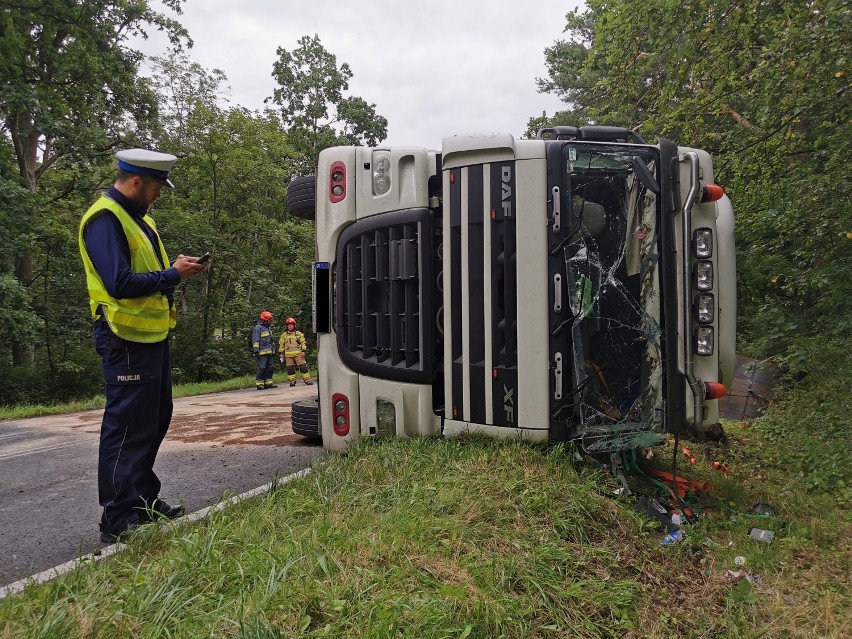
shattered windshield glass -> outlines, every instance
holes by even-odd
[[[631,145],[574,144],[564,145],[563,204],[570,211],[567,239],[557,247],[568,296],[567,320],[553,329],[565,353],[571,353],[572,392],[554,406],[555,418],[572,422],[570,431],[587,452],[615,451],[660,443],[664,416],[662,359],[661,353],[658,198],[653,189],[659,160],[656,149]],[[634,167],[640,161],[648,170],[641,180]]]

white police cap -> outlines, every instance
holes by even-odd
[[[136,148],[138,149],[119,150],[116,154],[119,168],[131,173],[154,176],[170,188],[175,188],[168,178],[169,172],[177,160],[176,156],[170,154]]]

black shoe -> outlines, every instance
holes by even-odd
[[[291,381],[293,382],[290,382],[289,386],[291,387],[295,387],[296,386],[296,382],[295,381]]]
[[[114,533],[100,532],[100,541],[103,543],[108,544],[125,543],[128,536],[129,536],[130,530],[127,530],[120,533],[112,534]]]
[[[305,381],[305,385],[313,385],[313,382],[309,380],[307,381]]]
[[[144,520],[151,521],[156,521],[163,518],[170,519],[175,519],[184,515],[186,511],[182,505],[171,505],[157,497],[147,508],[141,510],[139,517]]]
[[[265,386],[257,386],[256,389],[257,391],[261,391],[265,389]]]
[[[138,519],[136,519],[125,523],[124,527],[111,532],[101,530],[100,537],[101,542],[106,544],[125,543],[134,530],[141,526],[143,522]]]
[[[278,388],[278,385],[276,384],[267,384],[266,383],[265,388],[268,389]]]

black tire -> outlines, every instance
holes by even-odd
[[[319,421],[318,398],[303,400],[298,400],[292,404],[291,423],[294,433],[310,439],[321,439],[321,434],[319,430]]]
[[[290,214],[301,219],[314,220],[316,215],[316,175],[310,175],[293,179],[288,185],[287,202],[287,209]]]

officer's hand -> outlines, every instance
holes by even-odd
[[[176,260],[173,267],[178,270],[182,281],[190,278],[206,268],[204,265],[196,263],[198,257],[185,256],[181,254]]]
[[[282,364],[284,361],[284,356],[280,356],[279,359]]]

